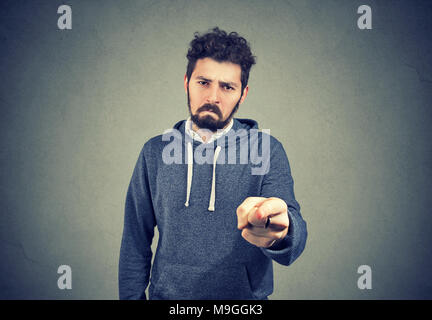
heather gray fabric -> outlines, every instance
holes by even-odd
[[[266,299],[273,291],[273,276],[272,259],[283,265],[290,265],[303,251],[307,239],[306,223],[301,217],[299,204],[295,199],[289,163],[283,147],[279,141],[266,133],[252,134],[258,130],[258,123],[249,119],[234,119],[233,127],[229,132],[212,143],[204,144],[192,140],[185,132],[185,120],[178,122],[173,129],[174,134],[167,141],[160,135],[149,140],[142,149],[133,173],[126,198],[124,226],[119,265],[119,287],[120,299],[146,299],[145,291],[150,279],[149,299]],[[290,224],[288,234],[278,246],[265,249],[253,245],[243,239],[237,227],[236,208],[249,196],[275,197],[282,198],[287,204]],[[187,146],[190,142],[195,155],[199,154],[196,148],[212,161],[200,163],[194,158],[189,193],[187,189],[188,163]],[[163,155],[168,149],[181,150],[181,163],[167,163]],[[159,232],[159,240],[152,270],[151,265],[152,254],[151,245],[156,225]],[[243,164],[239,155],[248,143],[249,162]],[[215,181],[214,198],[214,211],[208,210],[213,180]],[[253,168],[267,168],[264,174],[253,174]],[[219,144],[221,149],[214,166],[214,151]],[[247,134],[235,139],[229,139],[243,129]],[[230,155],[235,145],[235,163],[229,163]],[[257,164],[254,149],[262,156],[262,162]],[[269,153],[264,152],[266,140],[270,143]]]

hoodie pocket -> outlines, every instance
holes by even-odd
[[[153,283],[153,287],[150,292],[150,299],[187,300],[191,299],[202,300],[236,299],[255,299],[250,284],[247,271],[245,265],[229,266],[192,266],[177,264],[166,264],[163,268],[159,278],[156,283]]]

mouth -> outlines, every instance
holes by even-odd
[[[208,110],[204,111],[199,112],[202,114],[208,113],[213,115],[218,116],[216,112]]]

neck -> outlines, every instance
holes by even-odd
[[[199,134],[199,135],[204,142],[205,142],[215,133],[207,129],[202,129],[197,126],[193,121],[192,124],[192,130]]]

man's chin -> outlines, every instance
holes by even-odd
[[[223,123],[219,121],[215,120],[215,118],[214,117],[210,115],[206,115],[206,116],[195,118],[197,119],[192,119],[195,124],[201,129],[206,129],[210,130],[214,132],[218,130],[223,128]]]

